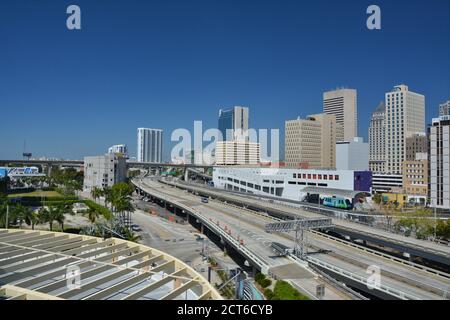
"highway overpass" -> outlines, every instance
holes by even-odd
[[[202,203],[199,197],[179,189],[149,180],[142,182],[134,182],[140,191],[157,199],[162,200],[192,215],[214,233],[221,234],[224,240],[229,242],[237,251],[241,253],[254,265],[263,271],[289,280],[300,286],[306,286],[308,290],[314,286],[301,275],[307,265],[314,266],[336,279],[357,290],[363,291],[368,296],[386,299],[445,299],[450,286],[450,279],[448,274],[393,257],[367,248],[316,232],[312,232],[308,235],[311,246],[307,261],[299,261],[294,257],[280,258],[275,256],[270,246],[272,242],[277,242],[293,248],[293,236],[284,234],[268,234],[264,232],[264,225],[278,219],[263,212],[258,212],[253,210],[217,200],[212,200],[207,203]],[[372,266],[378,266],[381,272],[381,285],[374,289],[368,289],[368,278],[367,269]],[[305,217],[311,217],[314,213],[305,212]],[[297,263],[297,268],[292,265]]]
[[[28,165],[33,165],[56,166],[64,166],[81,167],[85,164],[83,160],[0,160],[0,166]],[[163,167],[184,168],[203,169],[207,169],[213,167],[210,165],[182,164],[164,163],[142,162],[131,161],[127,161],[127,168],[140,168]]]
[[[340,235],[345,238],[369,242],[387,249],[397,251],[401,254],[406,254],[412,257],[423,258],[439,265],[442,269],[448,273],[450,269],[450,247],[445,245],[404,236],[343,219],[334,218],[332,231]],[[239,206],[266,213],[281,219],[316,218],[326,216],[335,216],[351,214],[351,212],[345,212],[323,207],[319,210],[314,206],[307,204],[303,204],[301,208],[296,204],[285,202],[280,199],[273,201],[275,199],[266,199],[258,196],[250,195],[224,190],[168,181],[163,181],[164,183],[193,192],[212,197]],[[313,210],[305,211],[302,207]],[[336,210],[336,215],[329,215]]]

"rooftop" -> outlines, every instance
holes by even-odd
[[[161,251],[139,244],[114,238],[104,239],[81,235],[43,231],[0,229],[0,299],[47,299],[104,300],[189,300],[222,299],[219,293],[196,271],[181,261]]]

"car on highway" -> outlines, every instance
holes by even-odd
[[[132,231],[139,232],[143,230],[137,225],[132,225],[131,227]]]
[[[201,200],[202,203],[208,203],[209,201],[207,197],[202,197]]]

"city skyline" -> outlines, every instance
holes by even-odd
[[[17,110],[32,117],[22,117],[21,123],[27,130],[16,130],[16,121],[6,121],[0,128],[1,139],[0,158],[20,158],[26,140],[27,150],[37,157],[42,156],[75,159],[102,153],[109,146],[119,143],[128,144],[130,157],[136,155],[136,127],[161,127],[165,133],[163,160],[170,160],[170,133],[177,128],[193,129],[194,120],[203,120],[204,129],[217,127],[217,112],[220,108],[242,105],[251,109],[253,128],[280,129],[280,151],[284,150],[284,121],[322,112],[322,92],[345,86],[358,90],[358,135],[367,140],[370,115],[392,86],[403,84],[426,97],[426,125],[439,114],[439,105],[450,99],[449,51],[450,44],[441,41],[449,27],[449,4],[445,1],[380,3],[383,14],[383,26],[381,31],[370,31],[365,28],[366,4],[324,2],[298,5],[290,0],[281,4],[263,2],[256,13],[251,4],[244,4],[239,12],[234,12],[232,3],[209,4],[200,0],[185,6],[181,3],[128,5],[123,11],[122,1],[115,1],[111,7],[104,8],[97,3],[78,1],[83,13],[83,29],[76,32],[65,30],[65,6],[50,2],[40,5],[28,3],[25,11],[20,0],[0,10],[0,36],[5,39],[6,49],[0,53],[2,69],[0,103],[5,110]],[[329,44],[321,39],[339,42],[340,51],[322,51]],[[404,22],[417,16],[426,9],[430,14],[410,25]],[[413,39],[416,47],[413,51],[403,47]],[[151,19],[144,20],[141,12],[150,13]],[[319,7],[324,4],[331,8],[325,12]],[[321,25],[319,19],[327,19],[327,24]],[[396,35],[403,32],[406,36],[400,39]],[[75,121],[66,121],[71,115]]]

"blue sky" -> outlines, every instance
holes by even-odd
[[[395,84],[406,83],[412,90],[426,95],[427,122],[437,115],[439,103],[450,99],[450,0],[387,1],[341,0],[337,1],[261,0],[175,0],[146,1],[128,0],[39,0],[6,0],[0,2],[0,109],[2,113],[0,128],[0,158],[20,158],[25,140],[29,151],[36,156],[48,156],[74,159],[106,152],[108,145],[127,143],[133,156],[136,151],[136,127],[160,128],[164,130],[164,153],[167,160],[171,150],[170,135],[175,128],[193,129],[193,120],[203,120],[204,128],[217,127],[218,108],[236,105],[250,107],[251,128],[283,128],[286,120],[322,111],[322,91],[343,86],[358,89],[359,135],[366,137],[371,112]],[[71,4],[80,5],[82,13],[82,31],[69,31],[66,27],[66,7]],[[369,31],[366,27],[366,8],[371,4],[380,5],[382,14],[382,31]]]

